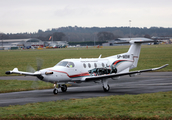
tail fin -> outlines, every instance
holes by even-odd
[[[133,60],[134,61],[132,66],[129,68],[132,69],[134,68],[137,67],[138,62],[140,54],[141,48],[141,43],[132,43],[132,44],[129,49],[127,53],[131,55],[131,57]]]
[[[146,43],[155,42],[152,40],[133,40],[129,41],[131,43],[131,45],[127,53],[131,55],[131,58],[133,58],[133,62],[134,60],[132,67],[131,65],[130,69],[136,68],[134,67],[138,67],[137,66],[140,54],[141,49],[141,45],[142,43]]]

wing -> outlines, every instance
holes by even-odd
[[[116,73],[107,75],[94,76],[85,78],[85,81],[93,81],[103,79],[117,77],[126,75],[130,75],[130,76],[134,75],[138,73],[146,72],[158,70],[166,67],[167,66],[169,65],[167,64],[164,65],[160,67],[149,69],[142,70],[134,71],[124,73],[120,73],[114,74]]]
[[[6,74],[14,74],[12,73],[17,74],[18,74],[30,76],[37,76],[41,75],[41,73],[37,71],[35,73],[27,72],[18,71],[18,68],[15,68],[11,71],[7,71]]]

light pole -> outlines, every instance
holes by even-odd
[[[130,33],[130,41],[131,39],[131,20],[129,20],[129,25],[130,29],[129,27]]]
[[[95,45],[95,41],[96,37],[95,39],[96,35],[95,33],[94,35],[94,47]]]
[[[3,49],[3,39],[4,35],[3,37],[4,33],[0,33],[1,35],[2,47]]]
[[[3,47],[3,35],[1,35],[2,41],[2,49]]]

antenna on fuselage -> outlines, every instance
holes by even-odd
[[[100,53],[99,59],[100,59],[102,55]]]

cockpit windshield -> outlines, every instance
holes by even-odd
[[[55,66],[59,66],[68,67],[70,68],[74,67],[74,63],[69,61],[60,61],[60,62],[55,65]]]

